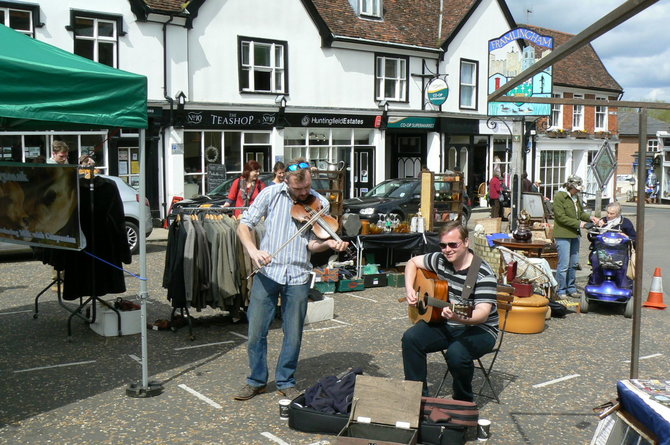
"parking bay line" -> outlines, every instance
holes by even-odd
[[[345,295],[355,298],[366,300],[377,303],[379,301],[370,298],[359,296],[352,294],[348,293],[344,293],[344,295]]]
[[[575,378],[580,376],[580,374],[573,374],[571,375],[565,376],[560,378],[541,383],[539,384],[533,385],[533,388],[538,388],[550,385],[564,381]]]
[[[174,348],[175,351],[185,350],[198,348],[212,346],[224,344],[236,343],[233,341],[223,341],[221,342],[216,342],[204,344],[189,346],[184,347]]]
[[[278,437],[268,432],[262,432],[261,435],[280,445],[291,445],[287,442],[286,442]]]
[[[236,332],[230,331],[229,333],[233,335],[237,336],[246,340],[248,340],[248,337],[242,334],[240,334]]]
[[[656,354],[646,355],[648,356],[639,357],[639,360],[641,360],[658,357],[664,355],[660,353],[654,353]],[[629,360],[625,360],[624,363],[630,363],[631,361]]]
[[[222,406],[209,398],[200,393],[196,391],[184,384],[179,384],[178,386],[193,395],[217,409],[222,409]]]
[[[0,313],[0,315],[10,315],[23,313],[27,313],[34,312],[31,310],[26,310],[22,311],[18,311],[8,312]]]
[[[91,361],[74,362],[62,364],[32,368],[19,370],[15,370],[14,373],[18,373],[34,371],[54,368],[65,367],[94,363],[97,361],[95,360],[89,360]]]

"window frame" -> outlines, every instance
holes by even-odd
[[[660,150],[660,144],[658,139],[654,138],[651,138],[647,139],[647,152],[659,152]]]
[[[606,105],[600,106],[596,105],[594,108],[594,131],[601,131],[605,132],[608,131],[608,108]],[[595,100],[601,100],[606,102],[607,98],[602,96],[596,96]],[[598,125],[599,116],[602,116],[603,125],[601,126]]]
[[[127,35],[123,28],[123,16],[100,13],[95,13],[73,9],[70,12],[70,24],[65,28],[73,34],[73,45],[72,52],[76,55],[75,48],[76,39],[85,40],[89,40],[95,42],[94,50],[94,54],[98,55],[98,42],[111,42],[112,38],[106,38],[100,39],[98,35],[91,37],[87,36],[78,38],[76,28],[76,19],[79,18],[93,20],[95,24],[96,34],[98,29],[98,21],[111,22],[115,25],[115,35],[113,38],[114,47],[113,54],[114,59],[112,67],[119,69],[119,38]],[[99,57],[89,59],[99,63]]]
[[[585,119],[584,112],[584,105],[572,105],[572,130],[584,130],[584,117]],[[584,94],[573,94],[573,99],[584,99]],[[576,117],[579,117],[580,125],[575,125]]]
[[[40,9],[39,5],[4,1],[0,1],[0,10],[5,10],[6,14],[11,10],[26,12],[30,13],[30,20],[31,28],[29,31],[25,30],[20,30],[13,28],[15,31],[20,32],[34,38],[35,36],[35,29],[43,27],[45,25],[40,22]],[[7,16],[5,20],[6,23],[1,23],[9,28],[9,16]]]
[[[551,110],[550,121],[550,128],[563,128],[563,104],[552,104]],[[562,98],[562,93],[552,93],[552,98]],[[556,118],[554,117],[556,114]]]
[[[246,36],[238,36],[237,46],[238,58],[238,85],[240,93],[265,94],[280,94],[289,95],[289,90],[288,41],[257,38]],[[255,69],[256,65],[249,65],[251,68],[247,71],[243,62],[243,43],[254,44],[270,45],[270,56],[272,64],[268,69],[257,70],[260,72],[270,72],[270,90],[257,90],[254,84],[252,88]],[[276,46],[282,46],[282,67],[276,66]],[[283,83],[282,88],[279,89],[275,86],[277,70],[281,70]],[[247,78],[247,83],[248,87],[244,87],[243,78],[246,74]],[[250,54],[254,52],[251,45],[250,47]]]
[[[383,0],[359,0],[359,14],[362,16],[374,18],[382,18],[383,4]]]
[[[409,103],[409,57],[385,53],[374,53],[374,81],[375,101],[383,100],[401,103]],[[385,71],[383,78],[378,67],[385,65],[386,60],[394,60],[404,65],[404,73],[397,72],[398,75],[402,74],[403,77],[388,77]],[[396,93],[402,93],[401,97],[386,97],[384,85],[386,81],[392,81],[396,82]]]
[[[479,79],[479,61],[470,59],[461,58],[459,64],[459,109],[478,110],[478,101]],[[466,63],[474,66],[474,84],[467,84],[463,82],[462,73],[463,67]],[[472,88],[471,97],[473,102],[472,106],[467,106],[463,104],[463,88],[465,87]]]

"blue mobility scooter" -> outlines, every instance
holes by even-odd
[[[600,229],[591,227],[588,237],[592,244],[592,250],[590,256],[592,271],[580,301],[580,310],[584,313],[588,312],[591,301],[621,304],[625,305],[624,314],[625,318],[631,318],[633,314],[633,280],[627,277],[627,272],[632,240],[619,231],[610,231],[600,232]]]

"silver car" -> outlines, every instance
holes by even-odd
[[[113,181],[116,184],[123,202],[123,206],[125,217],[125,222],[128,241],[132,254],[138,253],[139,249],[139,232],[140,210],[139,196],[138,192],[119,177],[103,175],[98,175]],[[30,247],[28,246],[14,243],[0,242],[0,254],[16,254],[30,252]],[[148,199],[147,201],[145,197],[146,215],[146,236],[150,235],[153,229]]]

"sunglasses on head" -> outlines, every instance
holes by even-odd
[[[442,249],[444,249],[448,247],[451,249],[456,249],[464,242],[460,241],[458,242],[439,243],[439,247]]]
[[[292,164],[287,167],[287,171],[293,172],[301,169],[305,169],[310,167],[309,163],[305,162],[299,162],[301,163]]]

